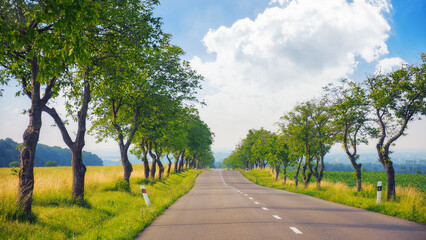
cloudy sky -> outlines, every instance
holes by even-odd
[[[246,134],[249,129],[263,127],[272,131],[276,130],[275,124],[284,113],[292,108],[296,103],[320,95],[322,86],[343,78],[349,78],[358,81],[364,80],[367,74],[372,74],[376,71],[386,72],[399,66],[403,63],[416,64],[420,63],[420,53],[426,52],[426,29],[423,25],[426,21],[426,0],[397,1],[377,0],[293,0],[163,0],[154,12],[163,19],[165,31],[173,34],[173,43],[182,47],[186,52],[185,59],[191,61],[192,67],[206,78],[199,96],[208,104],[200,110],[200,115],[216,135],[213,150],[225,152],[231,151],[234,147]],[[14,87],[5,88],[4,97],[0,99],[0,138],[10,137],[19,142],[29,119],[19,113],[30,104],[26,98],[14,98]],[[397,149],[426,151],[426,119],[410,123],[408,135],[397,141]],[[89,137],[86,149],[107,158],[113,155],[119,156],[118,148],[114,142],[96,144],[93,138]],[[53,122],[46,115],[40,139],[41,143],[64,146],[57,129],[49,127]]]

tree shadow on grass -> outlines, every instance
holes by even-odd
[[[69,207],[76,206],[88,209],[92,209],[92,205],[85,199],[76,198],[61,196],[46,196],[41,199],[35,199],[34,204],[35,204],[42,207]]]

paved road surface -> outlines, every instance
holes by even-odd
[[[336,239],[340,240],[345,239],[365,240],[369,239],[426,240],[426,225],[420,224],[388,216],[334,203],[295,193],[262,187],[252,183],[242,176],[239,172],[231,171],[206,171],[197,177],[195,185],[189,193],[179,199],[159,217],[140,235],[138,239],[148,240],[153,239],[157,240],[164,239],[172,240],[187,239],[281,239]]]

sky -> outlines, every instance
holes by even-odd
[[[163,30],[173,35],[172,43],[181,47],[186,53],[184,59],[190,61],[192,68],[204,76],[203,88],[197,95],[208,104],[200,109],[200,116],[209,126],[215,134],[213,152],[230,152],[245,136],[249,129],[258,129],[262,127],[272,131],[277,131],[276,123],[285,112],[291,110],[297,103],[320,95],[322,87],[343,78],[351,79],[359,82],[377,71],[386,72],[399,67],[403,64],[420,64],[420,53],[426,52],[426,0],[397,1],[379,0],[292,0],[163,0],[155,10],[155,15],[163,18]],[[23,133],[28,123],[28,117],[20,113],[31,104],[25,97],[15,97],[16,83],[11,83],[5,89],[0,100],[0,140],[9,137],[21,143]],[[426,118],[409,123],[407,135],[397,140],[394,149],[405,151],[426,151]],[[104,159],[119,159],[119,148],[113,140],[98,144],[93,137],[87,136],[85,151],[96,153]],[[40,143],[65,147],[57,128],[50,126],[54,123],[48,116],[44,116],[40,139]],[[62,102],[59,98],[53,105],[60,110]],[[374,150],[371,145],[366,147]]]

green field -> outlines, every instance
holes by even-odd
[[[299,186],[295,187],[293,176],[295,172],[289,171],[286,185],[283,184],[283,176],[281,173],[278,182],[274,182],[274,175],[269,168],[264,170],[255,169],[247,172],[240,170],[243,175],[251,181],[255,183],[263,186],[285,190],[308,195],[319,198],[343,204],[402,218],[421,223],[426,224],[426,212],[425,175],[400,174],[396,174],[396,200],[386,201],[386,190],[384,186],[380,206],[376,202],[376,185],[377,181],[383,181],[383,185],[386,186],[386,177],[385,173],[364,173],[363,178],[362,191],[358,193],[355,187],[355,178],[351,172],[326,172],[324,179],[321,183],[321,188],[317,190],[314,178],[307,188],[304,188],[303,181],[299,181]]]
[[[422,191],[426,193],[426,174],[416,174],[396,173],[395,178],[396,186],[405,187],[415,187]],[[344,183],[350,187],[354,187],[356,184],[356,177],[353,172],[329,171],[324,171],[324,180],[335,182],[340,182]],[[385,188],[387,185],[387,176],[385,172],[362,172],[362,179],[363,183],[369,183],[377,186],[377,181],[382,181],[382,186]],[[287,179],[294,180],[295,171],[287,171]],[[315,178],[311,177],[311,183],[315,182]],[[302,182],[302,178],[303,177],[299,176],[299,182]]]
[[[130,180],[130,186],[120,179],[123,171],[122,166],[88,167],[86,175],[85,198],[86,202],[82,205],[73,205],[71,198],[71,188],[72,174],[71,167],[35,168],[35,185],[33,203],[33,211],[37,217],[34,223],[16,221],[16,212],[15,202],[18,180],[17,176],[11,174],[11,168],[0,168],[0,239],[133,239],[148,225],[177,199],[191,189],[200,170],[197,174],[194,170],[187,170],[178,174],[172,174],[164,180],[149,180],[143,178],[143,165],[133,165],[134,171]],[[139,185],[145,185],[151,201],[151,207],[146,207]]]

